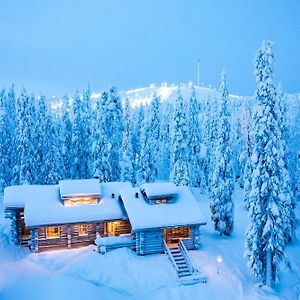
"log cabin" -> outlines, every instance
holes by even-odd
[[[173,183],[147,183],[138,188],[133,188],[123,189],[120,193],[120,198],[124,206],[131,224],[132,234],[135,238],[135,242],[136,252],[141,255],[164,252],[165,244],[171,247],[178,244],[181,238],[184,242],[185,246],[188,250],[200,248],[200,226],[207,224],[196,200],[188,187],[178,187]]]
[[[131,227],[126,214],[119,202],[119,192],[121,188],[126,188],[131,187],[131,183],[106,183],[100,184],[97,179],[91,179],[87,180],[61,180],[58,185],[24,185],[7,187],[4,192],[4,204],[6,217],[11,218],[11,233],[12,239],[15,244],[28,245],[35,253],[46,249],[71,248],[94,243],[97,235],[106,236],[115,236],[131,233]]]
[[[7,187],[4,192],[4,205],[6,217],[11,218],[11,234],[13,243],[29,247],[32,251],[37,252],[51,249],[72,248],[96,243],[99,249],[102,247],[111,249],[128,246],[135,250],[137,254],[142,255],[165,252],[165,245],[172,246],[182,240],[186,249],[198,249],[200,242],[200,226],[207,224],[197,202],[188,187],[178,187],[172,183],[149,183],[133,188],[130,183],[120,182],[100,183],[96,178],[86,180],[61,180],[58,185],[24,185]]]

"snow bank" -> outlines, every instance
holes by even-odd
[[[109,237],[98,237],[95,241],[96,245],[99,246],[103,246],[119,244],[124,244],[122,245],[128,244],[128,245],[132,244],[133,240],[134,239],[130,236],[111,236]]]

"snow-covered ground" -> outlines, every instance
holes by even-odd
[[[244,248],[244,234],[248,221],[247,213],[243,210],[243,192],[237,187],[234,194],[235,202],[235,230],[232,237],[220,237],[214,232],[213,225],[210,221],[209,200],[196,190],[194,192],[198,199],[201,207],[207,216],[208,224],[203,230],[202,239],[202,249],[197,251],[190,251],[191,257],[198,269],[208,277],[208,282],[185,286],[180,286],[175,272],[166,255],[136,256],[134,252],[128,249],[118,249],[103,255],[96,253],[93,246],[79,249],[45,252],[37,254],[32,254],[27,250],[10,246],[8,241],[9,223],[3,218],[2,199],[0,201],[0,300],[29,299],[65,299],[85,299],[89,300],[98,299],[222,299],[300,299],[300,270],[299,241],[293,242],[287,249],[288,258],[291,264],[291,270],[283,265],[280,276],[282,280],[272,289],[260,288],[250,273],[243,256]],[[219,267],[216,259],[218,255],[222,255],[223,260]],[[299,208],[296,214],[299,218]]]

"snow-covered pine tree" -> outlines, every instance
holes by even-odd
[[[125,182],[129,182],[134,183],[135,181],[135,176],[134,172],[133,159],[132,139],[131,118],[131,109],[130,109],[128,97],[125,94],[124,104],[123,115],[124,113],[123,120],[124,127],[122,145],[122,149],[121,176],[121,180]]]
[[[109,96],[107,92],[102,92],[101,98],[97,99],[96,106],[96,119],[94,124],[93,143],[92,147],[93,151],[93,168],[94,176],[99,177],[100,182],[108,182],[112,181],[112,177],[111,154],[111,144],[108,137],[106,129],[107,125],[107,121],[105,117],[106,109],[106,104],[107,106]]]
[[[270,286],[276,279],[278,275],[279,262],[284,255],[285,231],[287,226],[284,203],[287,199],[282,188],[282,169],[285,168],[283,157],[283,152],[281,134],[275,112],[276,104],[276,90],[273,81],[273,56],[272,43],[268,41],[264,41],[255,58],[255,71],[257,88],[255,92],[256,102],[253,115],[252,134],[253,149],[252,154],[252,177],[250,186],[249,201],[249,214],[251,218],[251,222],[246,233],[246,248],[245,255],[248,260],[248,265],[255,276],[260,278],[263,284]]]
[[[204,173],[206,180],[205,186],[207,186],[210,192],[211,186],[210,184],[212,179],[212,175],[214,168],[213,164],[214,162],[214,157],[215,145],[217,134],[217,124],[216,122],[218,110],[217,100],[215,96],[208,95],[205,107],[204,124],[205,122],[204,134],[205,156],[203,164]]]
[[[136,175],[135,182],[136,184],[138,179],[137,173],[139,169],[139,157],[141,149],[141,130],[144,118],[144,110],[143,106],[140,106],[132,110],[133,119],[132,126],[132,139],[133,159],[133,164],[135,175]]]
[[[152,172],[153,170],[152,178],[157,179],[158,177],[158,170],[161,162],[160,143],[160,136],[161,108],[161,102],[160,97],[154,94],[151,101],[150,106],[150,110],[149,131],[149,142],[152,148],[152,150],[150,154],[153,167]]]
[[[22,184],[30,184],[34,183],[35,179],[38,174],[34,174],[35,166],[35,146],[33,141],[34,131],[35,109],[34,102],[34,98],[28,95],[25,89],[23,89],[20,96],[17,101],[17,143],[17,149],[19,156],[19,162],[17,168],[19,176],[16,181],[18,181]]]
[[[92,142],[91,138],[92,126],[92,115],[91,98],[91,94],[89,84],[86,89],[85,89],[83,93],[82,108],[82,127],[83,133],[81,134],[85,137],[84,141],[84,145],[82,148],[82,157],[81,161],[82,169],[82,177],[85,178],[90,178],[92,174]]]
[[[58,181],[62,179],[64,175],[64,169],[63,158],[61,154],[61,148],[58,129],[58,124],[56,124],[53,118],[47,109],[45,117],[45,122],[47,125],[47,130],[45,133],[45,138],[49,140],[45,144],[46,146],[44,152],[44,163],[43,168],[45,171],[45,184],[58,184]]]
[[[177,185],[182,186],[187,186],[190,181],[189,172],[188,149],[188,134],[187,113],[186,104],[182,96],[180,89],[178,89],[178,94],[175,105],[175,109],[173,119],[173,125],[172,148],[171,154],[172,156],[171,161],[171,165],[170,180]]]
[[[201,131],[199,121],[199,106],[194,87],[193,86],[191,96],[189,100],[189,111],[188,109],[189,117],[189,129],[188,133],[189,137],[188,143],[189,157],[190,183],[190,186],[195,187],[200,187],[204,180],[203,163],[201,155]]]
[[[168,101],[166,101],[161,103],[161,114],[163,117],[161,118],[160,127],[160,154],[161,162],[159,168],[159,178],[164,180],[168,180],[170,177],[170,151],[171,147],[170,132],[170,122],[172,114],[172,109],[173,105]]]
[[[221,80],[219,113],[215,124],[218,124],[218,128],[215,153],[215,160],[211,185],[211,202],[210,206],[212,214],[212,220],[214,221],[215,229],[221,235],[231,235],[234,227],[234,206],[232,198],[233,186],[233,173],[231,159],[230,130],[230,118],[228,110],[228,92],[225,72],[223,70]]]
[[[108,104],[105,107],[105,116],[107,128],[106,129],[107,134],[107,138],[111,145],[110,154],[110,162],[112,170],[112,181],[119,181],[121,176],[120,159],[120,153],[122,144],[123,126],[123,120],[122,105],[120,96],[115,87],[111,87],[109,90]]]
[[[80,179],[84,178],[85,174],[85,165],[81,162],[83,162],[85,153],[84,149],[86,136],[85,137],[85,132],[83,129],[83,117],[84,119],[83,111],[83,107],[80,94],[77,89],[74,96],[72,105],[73,117],[72,140],[72,158],[71,177],[74,179]]]
[[[45,168],[45,154],[48,150],[51,145],[52,141],[52,136],[49,140],[48,132],[48,128],[49,124],[48,125],[47,119],[48,113],[46,105],[46,97],[42,95],[37,100],[36,118],[35,135],[35,141],[36,163],[36,168],[39,174],[37,178],[35,179],[36,183],[41,184],[45,184],[45,179],[47,174]]]
[[[140,184],[151,182],[153,182],[155,178],[153,176],[154,172],[153,171],[154,167],[153,163],[151,159],[151,153],[152,149],[150,144],[149,141],[149,109],[148,107],[144,107],[145,112],[144,113],[144,119],[142,122],[141,130],[141,134],[140,138],[141,146],[140,154],[138,158],[138,165],[139,167],[137,177],[137,182]]]
[[[18,182],[14,182],[14,178],[18,178],[19,175],[17,175],[13,172],[15,172],[17,168],[15,166],[17,165],[18,157],[16,149],[17,149],[17,144],[15,144],[16,140],[16,131],[17,133],[16,126],[17,121],[16,118],[16,99],[14,89],[14,85],[12,85],[8,91],[6,99],[5,109],[7,114],[9,125],[9,139],[6,144],[6,146],[8,150],[9,156],[8,155],[9,163],[9,171],[8,169],[9,175],[9,185],[16,184],[18,184]]]
[[[62,150],[61,148],[63,162],[64,166],[63,168],[64,170],[63,178],[71,178],[72,156],[72,125],[70,113],[71,113],[71,109],[70,105],[69,98],[68,96],[64,96],[63,98],[61,126],[61,134],[60,138],[62,145],[61,144]]]
[[[276,117],[281,133],[281,152],[282,159],[281,163],[285,163],[280,169],[281,175],[280,175],[282,186],[282,192],[281,196],[282,204],[285,210],[285,219],[287,223],[284,234],[285,234],[285,242],[291,241],[295,236],[296,220],[294,210],[295,204],[293,200],[290,177],[288,167],[288,151],[286,146],[289,136],[288,138],[289,133],[287,128],[286,103],[286,97],[280,84],[277,89],[277,94],[275,106],[275,111]]]
[[[0,91],[0,192],[2,193],[4,188],[10,184],[11,179],[10,168],[10,164],[9,166],[11,152],[9,151],[11,150],[9,146],[10,144],[11,138],[10,134],[9,121],[8,113],[6,109],[6,97],[5,90]]]

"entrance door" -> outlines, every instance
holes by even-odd
[[[164,229],[164,238],[166,242],[169,246],[172,246],[177,245],[180,238],[186,238],[190,237],[190,228],[188,227],[180,227],[176,228]]]
[[[21,231],[21,240],[24,241],[28,241],[30,238],[30,230],[27,228],[26,227],[24,219],[24,209],[20,211],[20,215]]]
[[[115,236],[115,229],[116,225],[115,222],[107,222],[106,225],[106,232],[107,236]]]

